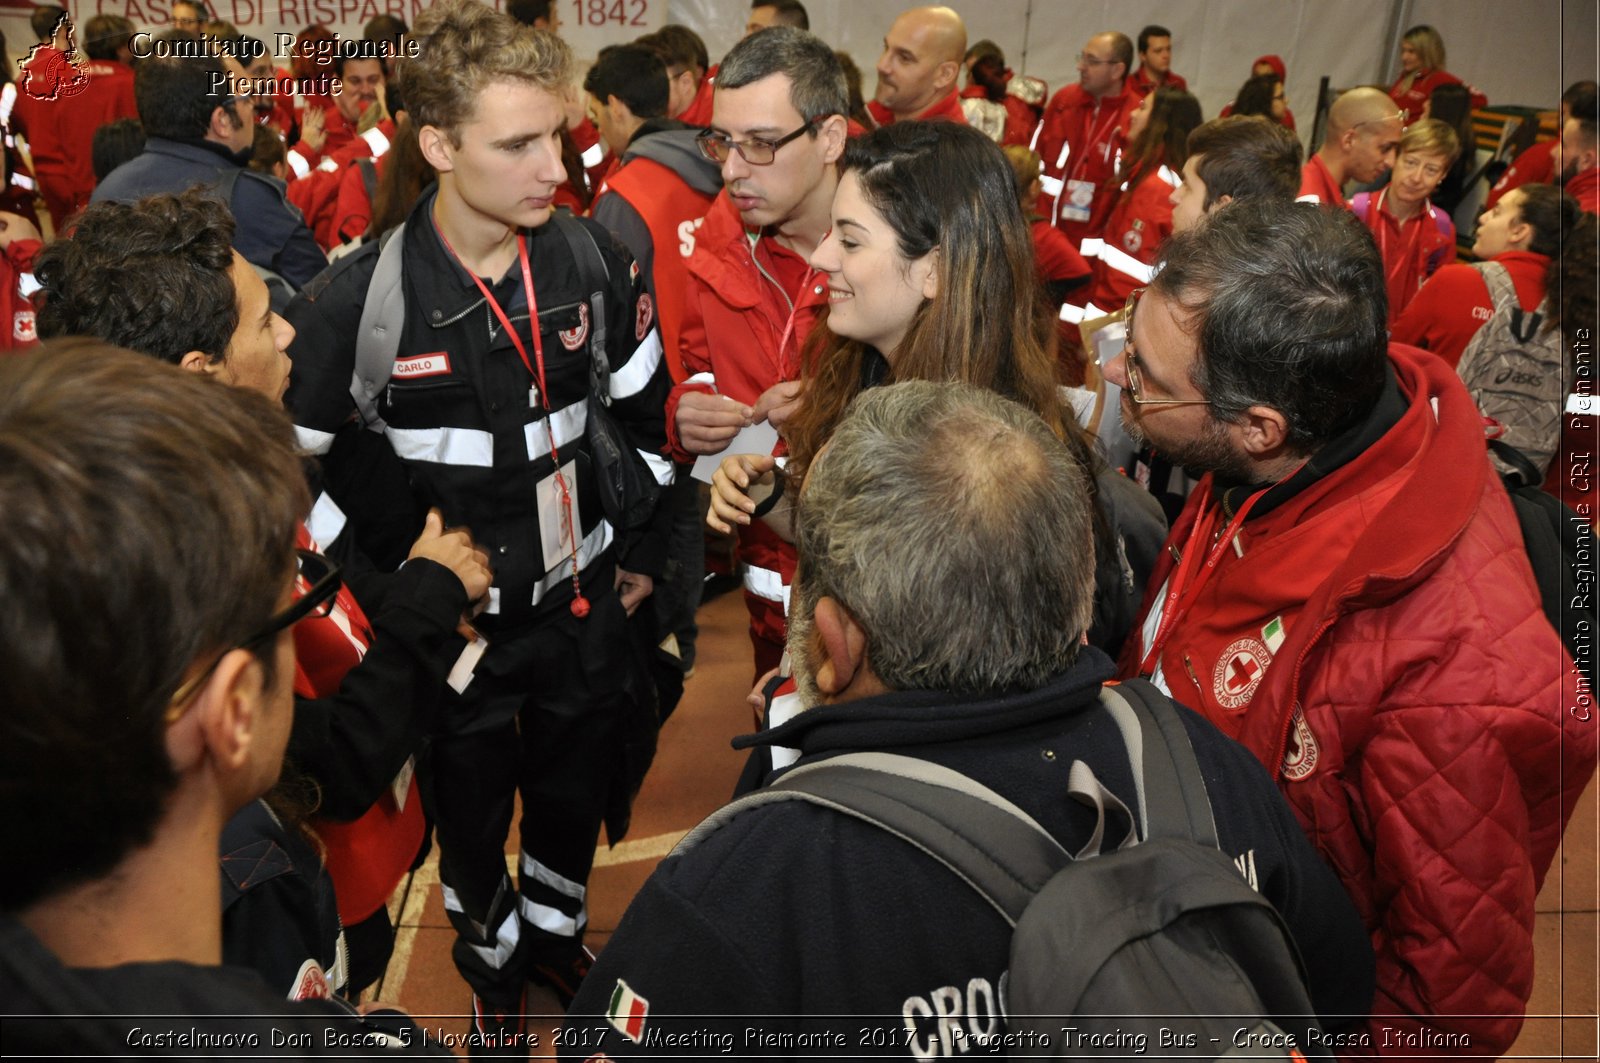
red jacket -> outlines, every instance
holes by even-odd
[[[31,275],[34,258],[44,245],[39,240],[19,239],[11,242],[0,254],[0,351],[13,351],[35,346],[38,341],[34,306],[24,291],[21,283],[25,275]]]
[[[76,211],[87,205],[96,182],[92,164],[92,144],[95,131],[102,125],[124,118],[139,118],[134,97],[134,76],[131,68],[115,61],[92,60],[84,68],[90,81],[82,93],[55,103],[59,143],[64,156],[64,166],[47,177],[41,172],[41,179],[55,209],[55,200],[71,202],[70,211]],[[57,225],[64,219],[57,215]]]
[[[1485,201],[1484,209],[1492,208],[1507,192],[1526,184],[1552,183],[1556,177],[1553,154],[1559,143],[1559,139],[1550,139],[1536,142],[1520,154],[1493,187]]]
[[[910,120],[925,121],[949,121],[965,125],[967,121],[960,100],[960,94],[953,89]],[[867,102],[867,109],[879,127],[891,124],[896,120],[892,112],[875,100]]]
[[[1595,726],[1569,713],[1578,692],[1562,690],[1573,666],[1543,611],[1510,502],[1485,457],[1481,417],[1463,385],[1441,361],[1397,344],[1389,355],[1408,408],[1395,425],[1354,459],[1216,544],[1217,564],[1161,649],[1160,666],[1175,699],[1195,708],[1252,751],[1272,772],[1308,835],[1342,880],[1369,927],[1378,963],[1370,1051],[1410,1052],[1414,1047],[1383,1042],[1384,1030],[1464,1032],[1473,1054],[1498,1055],[1514,1041],[1532,985],[1534,899],[1595,762]],[[1168,546],[1186,551],[1209,550],[1213,537],[1188,541],[1200,514],[1215,507],[1207,475],[1176,522]],[[1168,549],[1148,585],[1146,612],[1159,600],[1176,564]],[[1123,675],[1137,670],[1141,637],[1124,653]]]
[[[1121,308],[1135,289],[1149,284],[1160,247],[1172,231],[1172,206],[1169,198],[1182,179],[1164,164],[1148,171],[1131,190],[1124,187],[1117,195],[1103,231],[1103,239],[1097,244],[1094,240],[1086,241],[1086,258],[1092,258],[1093,276],[1086,298],[1088,302],[1106,313]]]
[[[1425,200],[1421,211],[1402,224],[1388,209],[1386,188],[1373,193],[1359,193],[1351,199],[1350,208],[1372,232],[1384,264],[1388,299],[1388,321],[1391,327],[1416,295],[1423,283],[1443,266],[1456,261],[1455,227],[1446,213]]]
[[[1446,84],[1463,84],[1461,79],[1443,70],[1434,70],[1418,76],[1408,89],[1401,90],[1407,76],[1402,74],[1390,88],[1389,95],[1407,113],[1406,124],[1414,123],[1423,117],[1423,107],[1435,89]],[[1487,97],[1469,86],[1471,107],[1479,110],[1487,105]]]
[[[679,146],[681,155],[695,149],[681,143],[682,137],[654,135],[635,140],[628,148],[621,163],[601,186],[590,214],[624,240],[649,278],[665,357],[675,383],[687,379],[680,342],[689,274],[683,248],[693,246],[694,223],[705,217],[716,197],[716,187],[708,182],[716,173],[707,162],[701,172],[709,184],[697,189],[669,164],[673,158],[666,149]],[[636,229],[641,226],[647,233],[648,247],[644,246]],[[659,151],[659,158],[646,154]]]
[[[1044,194],[1039,205],[1077,246],[1086,237],[1100,234],[1115,190],[1106,186],[1113,177],[1124,140],[1127,118],[1140,102],[1140,96],[1127,90],[1098,99],[1085,92],[1080,84],[1071,84],[1058,91],[1048,103],[1039,130],[1036,149],[1044,162]],[[1088,199],[1089,220],[1070,220],[1062,215],[1071,197],[1070,181],[1086,182],[1081,188]]]
[[[677,116],[677,120],[691,126],[708,127],[711,123],[715,67],[702,80],[693,99],[684,112]]]
[[[1397,342],[1420,347],[1433,352],[1454,368],[1467,344],[1493,313],[1492,300],[1480,273],[1468,264],[1452,264],[1442,268],[1425,283],[1393,325],[1392,338]],[[1549,257],[1531,252],[1513,251],[1494,256],[1492,260],[1503,264],[1510,275],[1521,306],[1530,311],[1538,307],[1545,295],[1545,277],[1550,261]]]
[[[1319,154],[1314,155],[1303,167],[1301,187],[1296,201],[1319,203],[1341,206],[1347,206],[1339,182],[1336,182]]]
[[[813,272],[797,290],[783,292],[758,269],[743,223],[724,192],[719,194],[690,240],[686,265],[688,277],[679,343],[688,380],[675,386],[666,405],[667,434],[672,457],[689,460],[677,437],[675,413],[682,396],[689,391],[716,392],[751,405],[773,384],[799,378],[801,348],[828,300],[826,278]],[[783,642],[788,589],[793,579],[796,553],[760,520],[739,528],[741,558],[746,564],[746,599],[753,633],[766,641]],[[797,257],[763,235],[758,247],[764,266],[775,255]]]
[[[1575,175],[1562,189],[1577,201],[1582,209],[1592,214],[1600,214],[1600,167],[1594,167]]]
[[[1159,87],[1164,87],[1179,91],[1188,91],[1187,81],[1180,75],[1169,71],[1163,84],[1159,84],[1148,74],[1145,66],[1141,64],[1127,80],[1127,87],[1141,99]]]
[[[390,790],[360,818],[347,824],[318,818],[313,825],[325,845],[325,861],[335,886],[341,921],[348,924],[364,920],[386,902],[405,875],[422,842],[425,824],[420,798],[409,775],[405,776],[403,808]],[[303,619],[293,627],[296,665],[293,690],[298,697],[310,699],[332,698],[338,693],[347,673],[362,661],[373,638],[373,627],[347,586],[340,589],[329,617]],[[298,547],[317,549],[303,525],[296,534]],[[296,595],[309,591],[303,579],[297,578]]]

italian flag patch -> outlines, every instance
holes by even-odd
[[[609,1003],[608,1020],[625,1038],[636,1043],[640,1042],[649,1008],[648,1001],[634,992],[625,981],[618,979]]]
[[[1261,630],[1263,641],[1271,653],[1276,653],[1284,640],[1284,626],[1281,616],[1274,619]]]

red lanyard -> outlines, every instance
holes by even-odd
[[[581,592],[576,532],[571,494],[563,472],[553,430],[551,400],[547,386],[537,305],[525,237],[519,232],[517,236],[518,255],[523,279],[537,366],[529,359],[525,346],[505,312],[483,280],[461,260],[435,220],[434,226],[441,242],[452,257],[468,274],[505,330],[529,373],[536,381],[545,411],[545,422],[554,469],[555,483],[563,505],[565,522],[571,550],[572,577],[574,597],[570,607],[572,614],[581,619],[590,612],[590,604]]]
[[[792,361],[785,358],[785,352],[795,333],[796,318],[801,308],[800,301],[805,296],[815,280],[819,271],[808,267],[807,275],[791,303],[791,308],[778,346],[777,366],[780,382],[795,379],[799,376],[798,358]],[[798,342],[796,346],[798,356]]]
[[[1140,664],[1140,673],[1147,676],[1153,674],[1166,643],[1181,620],[1197,599],[1207,579],[1217,567],[1255,503],[1268,491],[1269,487],[1256,492],[1248,498],[1207,552],[1203,566],[1196,566],[1206,538],[1215,525],[1220,506],[1206,505],[1197,510],[1192,528],[1177,569],[1168,581],[1168,589],[1163,601],[1162,616],[1156,635]]]
[[[1094,119],[1090,118],[1091,134],[1084,145],[1084,149],[1067,175],[1069,180],[1076,180],[1083,170],[1088,161],[1089,153],[1100,139],[1118,119],[1121,113],[1121,107],[1112,108],[1105,121],[1096,130],[1091,126]],[[1100,101],[1098,105],[1103,105],[1103,101]]]

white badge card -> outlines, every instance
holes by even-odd
[[[1065,200],[1060,207],[1060,216],[1062,220],[1077,222],[1089,222],[1096,188],[1093,182],[1078,180],[1069,180],[1065,182],[1066,190]]]
[[[582,525],[574,460],[562,465],[561,471],[569,492],[571,518],[569,523],[567,505],[557,484],[554,472],[540,481],[536,487],[540,538],[543,553],[544,570],[548,572],[569,561],[576,546],[572,537],[581,535]]]

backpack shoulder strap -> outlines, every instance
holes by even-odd
[[[1133,767],[1139,816],[1144,838],[1163,837],[1186,838],[1211,848],[1218,845],[1215,823],[1205,782],[1178,707],[1147,680],[1137,678],[1101,688],[1100,701],[1119,727]]]
[[[1472,263],[1473,268],[1478,271],[1483,278],[1491,298],[1494,312],[1498,314],[1520,309],[1516,296],[1515,288],[1509,273],[1501,263],[1490,261]]]
[[[355,161],[360,170],[365,192],[369,206],[375,201],[377,185],[377,173],[375,160],[370,157],[361,157]]]
[[[1349,202],[1350,209],[1357,218],[1365,222],[1371,207],[1372,194],[1367,191],[1354,195]]]
[[[1535,465],[1522,451],[1500,439],[1487,439],[1488,449],[1514,471],[1505,478],[1508,488],[1523,487],[1537,487],[1544,482],[1544,476]]]
[[[405,222],[380,237],[377,264],[367,290],[356,338],[355,364],[351,386],[351,394],[367,427],[380,432],[386,427],[378,412],[377,399],[390,379],[401,339],[405,318],[405,295],[402,281]]]
[[[605,297],[609,282],[609,272],[592,233],[580,222],[564,211],[557,210],[549,221],[565,239],[585,289],[590,292],[591,324],[590,331],[591,393],[605,405],[610,404],[608,357],[606,351],[606,326]]]
[[[1013,926],[1035,894],[1071,857],[1034,819],[995,792],[958,772],[914,758],[882,753],[844,754],[792,770],[772,784],[713,813],[679,843],[674,855],[689,850],[749,808],[780,801],[803,800],[867,822],[897,836],[936,859],[969,884]]]

